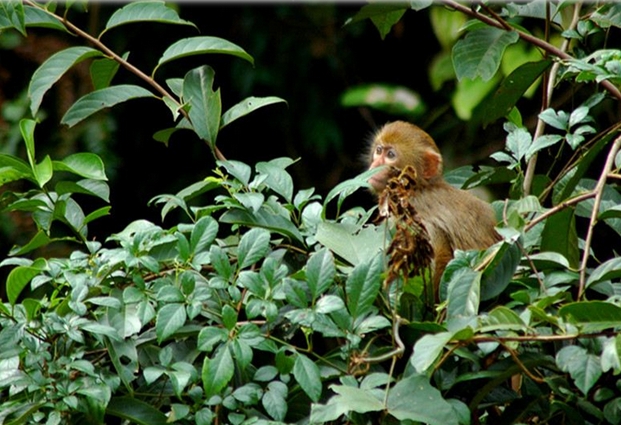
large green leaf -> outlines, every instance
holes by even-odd
[[[97,180],[107,180],[105,172],[104,163],[98,155],[91,153],[76,153],[69,156],[60,161],[54,161],[54,170],[61,171],[67,171],[88,179]]]
[[[167,425],[168,423],[167,416],[149,404],[138,399],[128,396],[121,397],[115,397],[110,400],[106,409],[107,414],[141,425]]]
[[[621,258],[617,257],[608,260],[596,268],[587,279],[587,286],[606,280],[617,279],[621,277]]]
[[[267,230],[260,228],[253,228],[243,235],[238,246],[238,256],[239,268],[242,269],[252,265],[266,256],[269,250],[270,234]]]
[[[448,286],[447,298],[448,302],[447,311],[447,319],[449,323],[449,329],[454,328],[453,324],[458,324],[465,320],[466,321],[475,316],[478,312],[480,300],[480,290],[481,272],[472,269],[468,267],[464,267],[452,273]]]
[[[385,248],[387,244],[385,227],[369,226],[361,228],[344,223],[321,222],[317,227],[317,232],[315,237],[320,243],[328,248],[354,266],[370,261],[379,252]]]
[[[99,180],[88,179],[84,179],[76,182],[70,181],[61,181],[56,184],[55,189],[58,194],[73,193],[80,193],[98,197],[107,202],[109,202],[110,189],[107,184]]]
[[[35,7],[24,5],[23,8],[23,19],[26,27],[40,27],[66,31],[65,27],[59,20],[47,13],[39,7]],[[8,15],[0,11],[0,30],[11,28],[15,28]],[[20,1],[16,1],[15,3],[24,4]],[[17,24],[21,27],[21,22]],[[0,2],[4,4],[8,2]]]
[[[26,36],[26,29],[23,5],[21,1],[10,0],[0,2],[0,23],[3,27],[16,29],[24,36]]]
[[[13,269],[9,274],[6,281],[6,292],[7,298],[11,305],[15,305],[18,297],[31,280],[45,269],[46,265],[46,261],[40,257],[31,264],[27,266],[19,266]]]
[[[72,105],[62,118],[61,123],[71,127],[93,114],[101,110],[132,99],[141,98],[154,97],[152,93],[142,87],[133,85],[117,85],[92,92],[84,96]]]
[[[9,155],[0,153],[0,185],[17,180],[26,179],[34,181],[34,176],[31,169],[26,162],[16,157]]]
[[[495,246],[487,250],[485,254],[496,251],[491,261],[485,269],[481,281],[481,300],[484,301],[491,299],[501,294],[507,287],[511,281],[521,259],[521,253],[519,247],[515,244],[504,243],[499,246]]]
[[[387,403],[387,410],[389,414],[402,421],[408,420],[413,421],[420,422],[431,425],[458,425],[458,418],[451,406],[442,396],[440,392],[429,383],[428,378],[422,375],[412,375],[407,378],[401,380],[392,388],[389,391]]]
[[[414,352],[410,360],[411,365],[415,368],[417,372],[422,374],[426,372],[429,367],[434,363],[437,358],[442,352],[446,345],[451,339],[453,336],[453,332],[441,332],[434,334],[429,334],[425,335],[417,341],[414,346]]]
[[[472,31],[467,34],[465,38],[458,41],[453,48],[452,53],[452,58],[458,80],[466,78],[473,79],[479,77],[486,82],[494,76],[500,65],[505,48],[509,45],[518,41],[519,37],[517,32],[503,30],[491,27],[484,27]]]
[[[289,238],[294,239],[300,242],[304,242],[304,238],[295,225],[288,219],[280,215],[274,213],[264,206],[263,206],[255,213],[240,209],[230,209],[220,217],[220,222],[225,223],[247,225],[245,226],[261,227],[281,234]]]
[[[369,312],[379,292],[381,286],[383,266],[383,255],[375,255],[371,261],[361,263],[357,265],[347,278],[345,290],[346,294],[347,306],[351,316],[355,319]]]
[[[218,231],[218,224],[216,220],[209,216],[205,216],[197,221],[192,230],[190,240],[190,249],[193,254],[206,250],[209,245],[214,241]]]
[[[282,102],[287,103],[284,99],[272,96],[270,97],[248,97],[227,110],[222,116],[221,121],[220,128],[222,128],[234,121],[262,107],[276,103]]]
[[[30,110],[33,116],[35,116],[40,106],[43,97],[53,84],[61,78],[70,67],[88,58],[93,57],[103,56],[103,53],[95,49],[84,46],[77,46],[62,50],[48,58],[34,73],[31,79],[28,91],[28,95],[31,100]]]
[[[336,273],[334,258],[330,250],[324,248],[312,254],[307,263],[306,270],[306,279],[311,295],[313,299],[325,292],[333,283]]]
[[[344,385],[333,385],[329,388],[338,394],[329,399],[326,405],[313,404],[311,408],[310,423],[322,423],[335,420],[341,416],[350,412],[364,413],[384,410],[384,406],[381,400],[373,390],[365,389]]]
[[[602,368],[598,357],[588,353],[586,349],[578,346],[570,346],[564,347],[556,354],[556,361],[559,367],[562,371],[569,372],[576,385],[585,396],[596,383],[599,378],[602,374]]]
[[[202,66],[188,72],[185,76],[183,83],[183,94],[184,100],[190,104],[189,118],[196,133],[200,138],[207,142],[212,149],[215,147],[216,139],[220,125],[221,111],[220,89],[214,91],[212,87],[214,82],[215,72],[210,66]]]
[[[559,315],[568,321],[582,328],[586,332],[596,332],[607,329],[613,328],[617,328],[621,322],[621,307],[608,302],[600,301],[591,301],[587,302],[576,302],[565,305],[559,311]]]
[[[223,345],[216,353],[213,359],[205,357],[201,375],[206,398],[208,399],[212,396],[217,394],[226,386],[233,376],[235,369],[233,359],[227,345]]]
[[[130,23],[143,22],[156,22],[170,24],[196,26],[191,22],[187,21],[180,18],[176,11],[169,7],[162,1],[141,1],[130,3],[120,9],[116,10],[109,19],[102,34],[106,31],[117,26]]]
[[[268,162],[261,162],[257,163],[256,168],[257,172],[266,176],[266,177],[263,183],[271,189],[282,196],[288,203],[292,203],[293,191],[293,180],[291,175],[283,169],[295,162],[289,158],[277,158]]]
[[[181,303],[173,303],[165,305],[158,311],[156,321],[156,332],[159,343],[160,342],[171,336],[185,324],[187,317],[185,306]]]
[[[578,236],[576,228],[575,216],[573,208],[566,208],[559,211],[547,219],[541,237],[541,245],[540,250],[545,251],[556,252],[564,256],[569,262],[571,268],[577,268],[580,260],[580,252],[578,244]]]
[[[161,65],[170,61],[193,55],[210,54],[216,53],[232,55],[247,60],[254,65],[254,59],[244,49],[229,41],[221,38],[209,36],[198,36],[179,40],[168,47],[159,60],[157,65],[153,72],[153,75]]]
[[[316,364],[305,355],[298,353],[295,360],[293,371],[293,375],[300,386],[313,402],[317,402],[321,396],[322,388],[320,376],[320,371]]]
[[[516,103],[529,88],[551,65],[552,60],[544,60],[537,62],[529,62],[520,66],[504,79],[491,98],[485,101],[483,117],[484,117],[483,124],[485,125],[493,122],[509,113]]]

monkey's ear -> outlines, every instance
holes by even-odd
[[[423,178],[428,180],[441,174],[442,172],[442,158],[439,153],[428,150],[423,155],[425,167],[424,165]]]

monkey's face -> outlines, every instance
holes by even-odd
[[[369,180],[374,192],[378,193],[382,191],[386,186],[388,179],[391,174],[391,167],[401,168],[400,167],[398,151],[393,146],[376,141],[374,145],[371,163],[369,167],[371,169],[381,166],[388,166],[372,176]]]

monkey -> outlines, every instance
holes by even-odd
[[[462,250],[485,249],[499,241],[500,237],[494,228],[497,222],[494,211],[488,203],[465,191],[452,186],[443,179],[443,160],[440,152],[432,137],[417,126],[403,121],[395,121],[385,125],[376,132],[372,140],[367,158],[369,170],[381,166],[389,166],[375,174],[368,181],[374,194],[378,196],[386,187],[387,183],[395,168],[400,170],[409,165],[415,169],[415,189],[410,200],[428,233],[433,253],[433,271],[432,280],[437,299],[442,274],[456,249]]]

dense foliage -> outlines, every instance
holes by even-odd
[[[37,230],[32,238],[16,245],[0,264],[9,271],[0,313],[0,424],[120,423],[159,424],[351,423],[404,424],[621,423],[621,300],[621,262],[611,241],[621,236],[619,124],[604,128],[593,117],[621,101],[621,50],[603,48],[601,34],[621,26],[621,5],[531,3],[465,7],[452,1],[364,5],[349,24],[370,18],[384,37],[403,14],[430,10],[443,47],[432,67],[435,84],[454,83],[454,112],[465,120],[477,115],[484,125],[503,120],[506,137],[504,149],[493,154],[498,166],[455,170],[447,178],[467,188],[501,182],[509,187],[506,199],[495,202],[502,241],[483,252],[457,252],[443,276],[437,305],[423,273],[387,253],[393,231],[390,221],[375,222],[376,210],[348,206],[348,196],[367,186],[368,172],[338,185],[323,198],[312,189],[297,190],[287,169],[296,161],[283,157],[250,165],[222,156],[217,145],[218,131],[260,108],[284,101],[277,97],[248,97],[224,111],[213,67],[204,64],[161,82],[157,70],[183,58],[218,53],[253,62],[252,56],[233,42],[206,35],[178,39],[163,52],[155,68],[145,71],[132,65],[128,54],[113,52],[101,35],[150,21],[173,26],[194,26],[161,1],[120,4],[101,33],[93,37],[71,22],[81,7],[24,1],[0,2],[0,31],[17,31],[27,37],[32,26],[74,33],[84,44],[56,51],[32,74],[28,91],[30,116],[18,124],[26,158],[0,153],[3,214],[29,214]],[[140,98],[153,99],[170,112],[172,123],[154,136],[165,142],[177,131],[194,132],[218,159],[216,170],[175,194],[159,194],[150,202],[161,209],[162,222],[174,212],[180,219],[170,227],[139,219],[100,242],[89,237],[89,224],[109,214],[111,204],[104,161],[96,153],[77,153],[58,159],[37,153],[36,132],[44,96],[72,67],[88,61],[94,90],[78,98],[59,123],[72,127],[104,109]],[[405,102],[395,87],[360,86],[342,96],[345,104],[419,114],[421,105]],[[539,91],[544,93],[536,125],[523,122],[518,102]],[[580,94],[578,103],[555,101],[555,92],[565,85]],[[70,243],[75,248],[67,257],[45,255],[49,246]],[[137,78],[117,83],[120,66]],[[535,19],[541,30],[527,31],[527,19]],[[556,159],[553,164],[538,165],[540,157]]]

